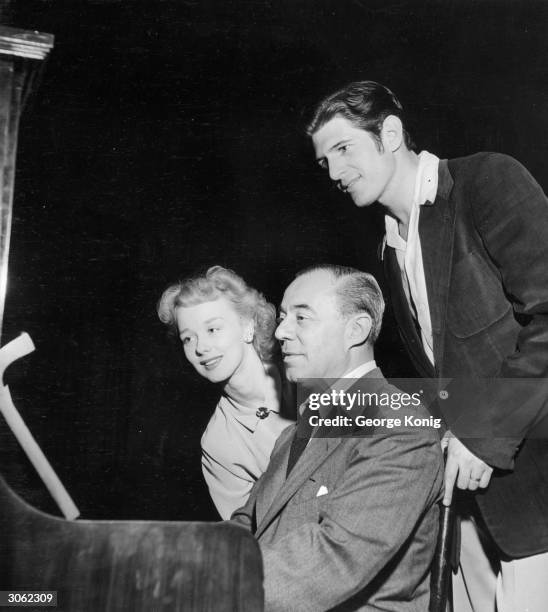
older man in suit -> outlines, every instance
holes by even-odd
[[[444,503],[449,505],[454,485],[469,492],[462,527],[461,565],[465,583],[456,584],[462,596],[456,603],[456,612],[472,609],[478,612],[493,612],[496,598],[498,612],[542,612],[548,609],[548,484],[548,445],[545,428],[546,379],[548,375],[548,199],[526,169],[510,157],[490,152],[444,161],[425,151],[417,155],[404,125],[402,105],[388,88],[371,81],[355,82],[329,96],[319,104],[309,128],[318,162],[359,208],[378,202],[387,210],[384,258],[394,309],[402,337],[419,374],[426,377],[460,378],[461,383],[455,390],[461,404],[447,414],[450,428],[444,439],[448,451]],[[524,379],[536,379],[533,396],[518,391],[527,389]]]
[[[297,435],[297,426],[286,429],[277,441],[267,470],[256,484],[246,505],[235,513],[232,519],[254,532],[263,551],[266,611],[319,612],[323,610],[426,611],[429,598],[429,570],[436,542],[443,467],[438,435],[433,427],[377,426],[365,431],[354,425],[325,432],[316,427],[309,439]],[[367,390],[373,396],[401,394],[384,379],[374,360],[373,345],[380,329],[384,305],[379,286],[371,275],[347,267],[321,266],[301,272],[285,291],[276,335],[281,343],[287,376],[292,382],[325,379],[354,379],[346,383]],[[401,409],[409,415],[427,417],[426,411],[420,406]],[[370,404],[361,416],[377,416],[381,412]],[[306,426],[312,403],[300,416]]]

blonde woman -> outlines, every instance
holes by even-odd
[[[201,440],[203,473],[215,506],[223,519],[229,519],[232,512],[244,504],[254,483],[266,469],[274,443],[283,429],[293,422],[281,416],[283,390],[286,386],[275,360],[278,348],[273,334],[276,326],[275,308],[256,290],[248,286],[242,278],[232,271],[215,265],[203,275],[190,278],[170,286],[163,294],[158,305],[159,319],[177,333],[182,343],[186,357],[199,374],[221,388],[221,396]]]

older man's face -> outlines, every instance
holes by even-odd
[[[280,323],[275,333],[276,337],[281,343],[284,363],[288,379],[293,382],[304,378],[337,378],[346,372],[349,366],[347,352],[344,347],[345,321],[339,312],[334,291],[335,280],[329,272],[318,270],[295,279],[285,291],[280,310]]]

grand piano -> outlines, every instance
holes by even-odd
[[[240,527],[227,523],[156,521],[95,521],[56,517],[36,509],[15,493],[3,477],[0,465],[0,591],[19,593],[18,602],[25,593],[56,592],[56,610],[67,612],[115,612],[196,611],[215,610],[260,612],[263,608],[262,565],[260,550],[252,535]],[[0,192],[0,331],[5,302],[11,229],[17,136],[20,116],[30,93],[34,89],[53,44],[53,35],[0,26],[0,156],[2,188]],[[18,417],[7,387],[0,381],[4,420],[0,416],[0,428],[14,428],[40,473],[44,472],[48,487],[68,509],[64,515],[74,518],[78,513],[70,497],[51,470],[32,437]],[[13,357],[20,357],[29,350],[28,346],[20,355],[0,356],[0,377]],[[45,604],[27,605],[27,609],[42,609]]]

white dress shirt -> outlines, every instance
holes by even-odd
[[[419,223],[420,207],[427,202],[433,203],[437,195],[439,158],[423,150],[420,154],[407,236],[407,240],[403,239],[399,232],[398,221],[390,215],[385,215],[386,244],[395,250],[402,277],[402,284],[413,316],[419,325],[423,347],[430,361],[434,365],[432,325],[431,321],[419,233]]]
[[[377,367],[375,360],[371,360],[359,366],[350,372],[343,375],[341,378],[345,378],[354,379],[361,378],[371,371]]]
[[[345,391],[352,386],[355,379],[361,378],[371,371],[378,367],[375,360],[371,360],[362,364],[348,373],[343,374],[331,388],[336,387],[336,391]],[[330,405],[326,406],[321,405],[318,410],[319,416],[328,416],[331,409]],[[299,406],[299,414],[302,415],[307,406],[308,399]],[[320,428],[319,426],[314,426],[308,444]]]

